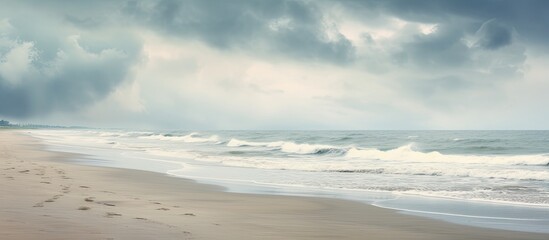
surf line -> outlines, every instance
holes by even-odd
[[[518,218],[497,217],[483,216],[472,215],[458,214],[447,213],[435,212],[418,210],[414,210],[401,208],[385,207],[377,204],[373,204],[371,205],[376,206],[382,208],[406,212],[416,213],[420,213],[436,215],[452,216],[459,217],[473,218],[482,219],[486,219],[505,220],[526,221],[548,221],[548,219],[540,219]]]

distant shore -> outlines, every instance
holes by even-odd
[[[69,163],[65,160],[79,156],[46,151],[40,141],[21,134],[16,130],[0,129],[0,160],[2,164],[0,185],[3,193],[0,197],[0,231],[5,239],[230,239],[549,239],[549,235],[469,227],[401,214],[393,211],[350,201],[318,198],[225,193],[218,187],[196,183],[192,181],[156,173],[132,170],[84,166]]]

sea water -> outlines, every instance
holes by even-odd
[[[342,198],[359,201],[386,208],[396,209],[408,213],[469,225],[536,232],[549,232],[549,131],[214,131],[189,132],[185,131],[147,131],[67,129],[61,130],[31,130],[30,134],[45,140],[54,150],[87,154],[88,157],[78,159],[79,163],[160,172],[227,187],[229,191],[253,193],[285,194]]]

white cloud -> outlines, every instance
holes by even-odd
[[[35,50],[33,42],[25,42],[9,41],[3,40],[4,43],[8,42],[10,46],[0,46],[0,47],[4,48],[8,47],[7,53],[3,55],[0,55],[0,77],[4,79],[12,85],[16,85],[22,81],[26,77],[34,72],[34,70],[31,65],[38,55],[37,51]]]
[[[279,31],[286,29],[291,30],[293,30],[294,26],[292,24],[292,19],[288,17],[280,17],[282,18],[277,18],[272,20],[268,22],[268,26],[271,30],[276,32]]]
[[[436,32],[438,24],[419,24],[419,28],[422,33],[426,35],[432,34],[432,33]]]

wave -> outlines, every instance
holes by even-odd
[[[539,168],[549,162],[549,156],[545,155],[488,156],[458,155],[446,155],[435,151],[431,152],[422,152],[414,150],[414,144],[405,145],[395,149],[384,151],[377,149],[369,149],[347,148],[324,145],[298,144],[291,142],[249,142],[233,139],[226,145],[236,147],[248,146],[257,147],[276,147],[277,150],[295,153],[318,153],[322,151],[336,151],[343,152],[342,157],[318,158],[299,158],[253,157],[238,157],[234,155],[219,162],[225,165],[239,167],[281,170],[290,170],[316,172],[328,172],[346,174],[376,174],[405,175],[421,177],[426,176],[467,177],[483,179],[504,179],[538,181],[544,181],[549,180],[549,174],[544,167]]]
[[[286,153],[301,154],[321,154],[340,153],[344,153],[348,150],[345,148],[328,145],[314,144],[310,144],[304,143],[300,144],[292,142],[283,141],[267,142],[253,142],[240,140],[233,138],[227,144],[227,146],[232,147],[261,147],[270,148],[275,150],[279,150]]]
[[[115,137],[113,138],[122,137],[131,137],[152,135],[152,133],[148,132],[90,132],[96,134],[100,137]]]
[[[279,146],[282,141],[276,142],[252,142],[240,140],[233,138],[227,143],[227,146],[232,147],[244,147],[248,146],[259,147],[274,147]]]
[[[246,141],[233,138],[225,145],[229,147],[262,147],[287,153],[300,154],[338,154],[342,155],[347,159],[362,159],[371,160],[392,161],[414,163],[456,163],[492,165],[520,165],[545,166],[549,165],[549,155],[545,154],[529,155],[451,155],[443,154],[437,151],[423,152],[415,150],[415,144],[411,143],[391,150],[381,150],[374,148],[364,148],[337,146],[318,144],[298,143],[287,141],[259,142]]]
[[[119,137],[123,135],[121,133],[109,132],[99,132],[101,133],[96,133],[101,137]]]
[[[413,148],[415,144],[408,144],[392,150],[384,151],[376,149],[367,149],[351,148],[346,152],[345,157],[349,158],[392,161],[407,162],[438,163],[457,163],[480,164],[511,165],[536,165],[541,166],[549,164],[549,155],[525,155],[503,156],[490,156],[468,155],[446,155],[436,151],[426,152],[415,151]]]
[[[219,142],[219,138],[217,135],[213,135],[208,137],[203,137],[198,133],[194,132],[187,135],[181,136],[174,135],[168,134],[152,134],[154,135],[144,136],[143,136],[139,138],[146,139],[156,140],[175,141],[179,141],[187,143],[198,143],[215,142]]]
[[[506,166],[502,166],[486,168],[485,166],[474,165],[474,166],[458,164],[436,163],[431,164],[413,163],[407,163],[397,164],[389,162],[381,163],[374,161],[346,160],[342,159],[322,160],[301,159],[269,158],[247,157],[238,157],[234,155],[230,157],[225,157],[218,162],[227,166],[276,170],[286,170],[312,172],[320,172],[346,174],[359,174],[404,175],[422,177],[422,176],[447,177],[490,179],[506,179],[536,181],[545,181],[549,180],[549,173],[543,169],[536,169],[524,168],[510,169]],[[205,159],[196,159],[199,160],[207,160]]]

